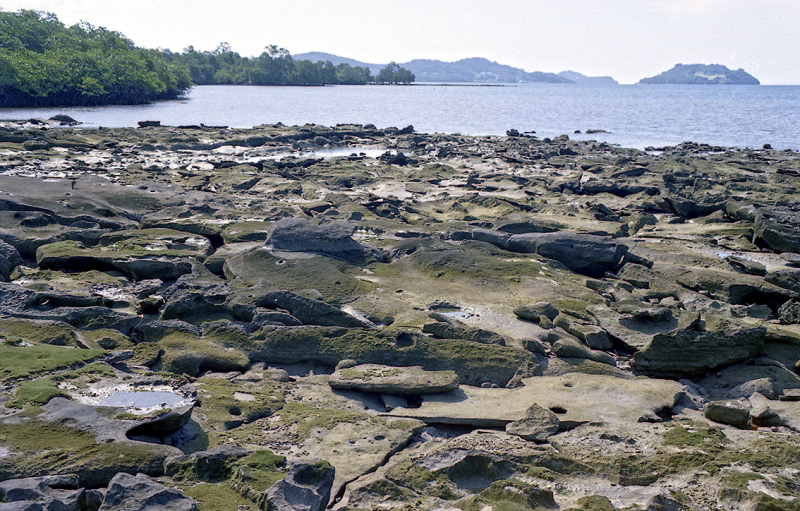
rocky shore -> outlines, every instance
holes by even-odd
[[[253,129],[145,124],[139,129],[55,128],[41,121],[0,125],[0,510],[133,510],[374,510],[798,510],[800,501],[800,154],[789,151],[723,148],[693,143],[642,151],[560,137],[550,140],[510,130],[506,138],[415,133],[412,127],[264,125]]]

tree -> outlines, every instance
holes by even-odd
[[[380,71],[376,79],[379,84],[389,83],[390,84],[395,84],[399,83],[408,84],[414,82],[415,76],[407,69],[400,66],[394,62],[392,62]]]
[[[187,67],[166,61],[170,56],[159,51],[136,48],[132,42],[118,33],[84,23],[66,27],[52,14],[28,10],[16,13],[0,12],[0,107],[18,107],[141,103],[178,97],[192,85]]]

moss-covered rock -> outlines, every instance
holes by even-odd
[[[359,363],[388,364],[399,366],[421,366],[424,370],[435,371],[450,370],[455,372],[463,384],[479,384],[489,381],[503,386],[511,379],[522,364],[532,360],[532,355],[525,350],[456,340],[432,339],[411,333],[395,331],[351,330],[316,327],[301,327],[279,328],[265,327],[255,335],[259,341],[253,345],[250,355],[253,361],[288,364],[310,361],[332,367],[336,366],[341,360],[352,359]]]

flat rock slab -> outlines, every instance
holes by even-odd
[[[331,377],[329,384],[333,389],[350,390],[387,394],[414,395],[435,394],[451,392],[459,388],[459,380],[457,374],[453,371],[427,371],[418,366],[408,367],[397,367],[374,364],[365,364],[338,370]]]
[[[563,376],[547,377],[536,377],[523,379],[524,387],[512,389],[495,389],[461,386],[458,391],[424,398],[421,407],[415,409],[397,408],[387,414],[391,416],[415,418],[431,424],[454,424],[498,428],[526,417],[527,409],[537,404],[556,413],[563,430],[586,422],[622,422],[659,421],[658,413],[672,408],[683,393],[683,386],[675,381],[642,378],[624,379],[609,376],[572,373]]]

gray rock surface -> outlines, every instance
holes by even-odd
[[[286,477],[271,487],[265,495],[271,509],[278,511],[323,511],[327,506],[330,499],[335,473],[335,469],[327,462],[312,460],[302,460],[292,464]]]
[[[163,486],[144,474],[138,474],[134,476],[121,472],[110,481],[102,506],[98,510],[103,511],[116,511],[120,510],[133,511],[197,511],[196,502],[181,492]]]

